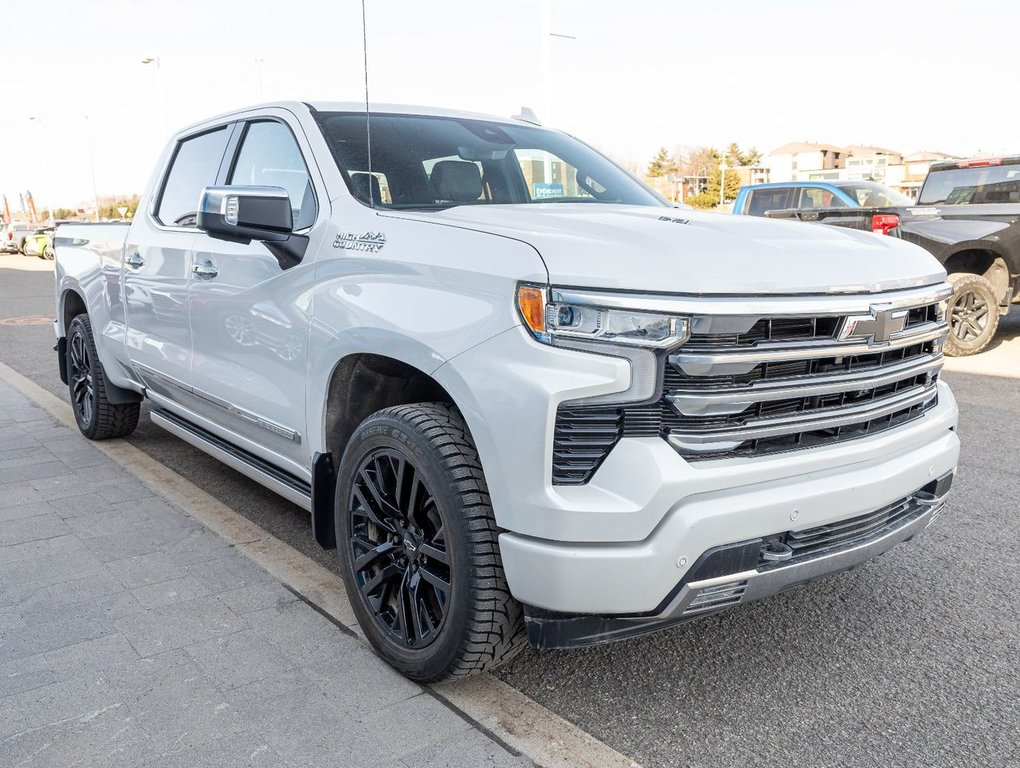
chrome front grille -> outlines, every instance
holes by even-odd
[[[945,286],[855,297],[784,297],[750,302],[738,299],[683,299],[675,311],[691,316],[692,337],[662,360],[662,385],[656,400],[637,405],[598,406],[564,403],[557,412],[552,478],[555,485],[588,483],[620,438],[660,436],[689,461],[759,456],[840,442],[888,430],[917,418],[937,403],[937,380],[943,363],[942,344],[948,331],[942,303],[951,293]]]
[[[939,294],[921,295],[881,304],[882,322],[869,322],[871,302],[855,312],[792,317],[754,316],[695,316],[692,339],[667,358],[664,376],[662,436],[687,459],[700,460],[737,455],[761,455],[872,434],[914,419],[937,402],[936,385],[942,362],[942,342],[947,330]],[[849,323],[865,323],[874,333],[893,320],[896,328],[881,340],[845,332]]]

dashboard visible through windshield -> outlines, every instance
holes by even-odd
[[[584,143],[562,133],[531,126],[452,117],[386,114],[370,115],[371,159],[369,163],[367,122],[365,113],[320,112],[315,116],[340,170],[348,175],[353,193],[362,203],[393,209],[442,209],[459,205],[559,203],[601,203],[666,206],[662,198]]]

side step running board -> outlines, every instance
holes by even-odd
[[[309,484],[277,468],[260,458],[229,443],[215,435],[169,412],[153,408],[150,414],[152,422],[192,445],[306,510],[311,510],[311,488]]]

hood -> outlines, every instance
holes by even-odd
[[[595,204],[466,205],[431,214],[408,214],[400,216],[514,238],[533,245],[546,264],[552,285],[697,295],[865,293],[935,284],[945,279],[945,270],[927,251],[896,238],[833,226],[667,208]]]

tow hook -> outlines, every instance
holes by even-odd
[[[770,562],[780,562],[792,558],[793,554],[793,549],[777,538],[765,539],[762,544],[760,553],[761,559]]]

